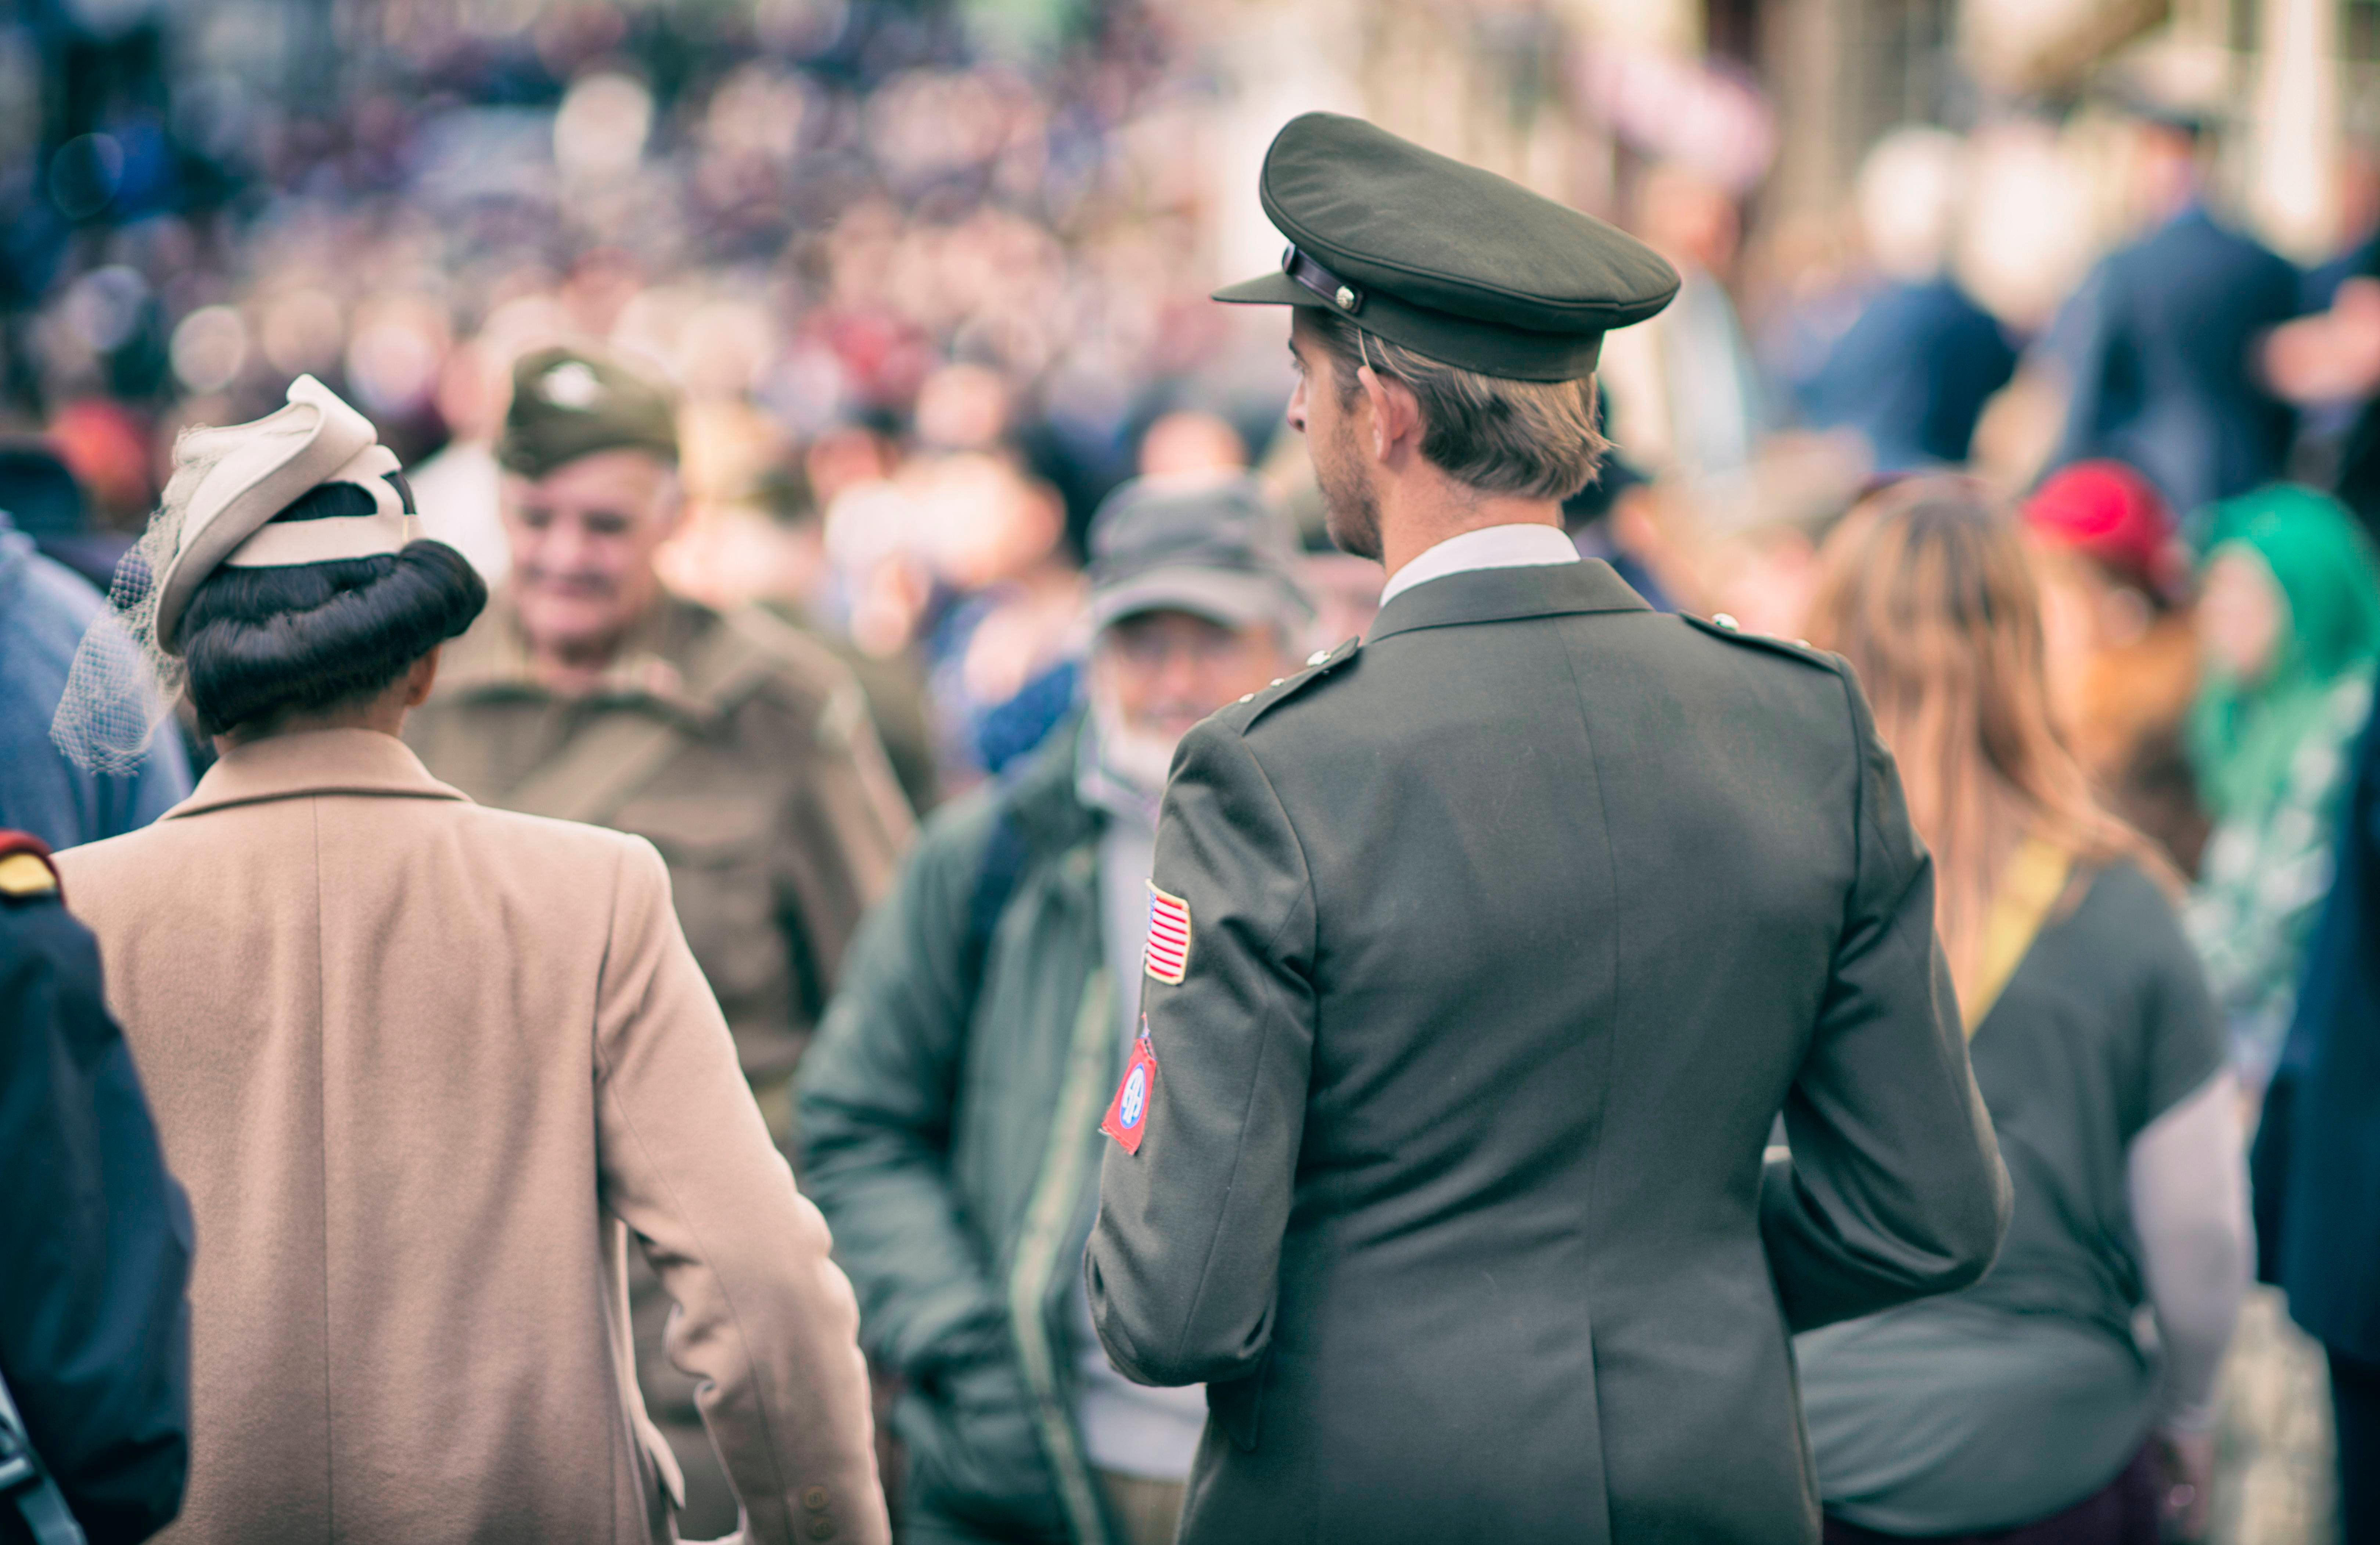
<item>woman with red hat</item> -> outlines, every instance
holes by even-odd
[[[2189,561],[2168,506],[2147,479],[2122,462],[2096,459],[2070,466],[2046,481],[2023,505],[2023,519],[2041,584],[2051,706],[2059,729],[2111,809],[2157,842],[2183,871],[2194,873],[2208,829],[2181,733],[2198,682],[2197,651],[2187,604]]]

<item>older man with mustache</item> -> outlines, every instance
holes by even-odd
[[[756,609],[723,614],[665,592],[653,560],[681,515],[675,403],[668,389],[627,360],[589,348],[552,347],[522,357],[498,451],[512,576],[470,631],[449,645],[436,692],[408,723],[406,737],[432,773],[486,805],[610,826],[649,838],[665,858],[683,931],[734,1032],[744,1072],[778,1142],[790,1137],[790,1077],[862,913],[889,887],[913,823],[851,673],[820,643]],[[693,1386],[659,1354],[665,1301],[641,1271],[633,1281],[641,1381],[651,1411],[693,1474],[686,1527],[733,1526],[732,1503],[697,1418]]]

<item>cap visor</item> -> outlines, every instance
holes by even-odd
[[[1152,612],[1179,611],[1235,628],[1268,622],[1290,624],[1299,620],[1300,603],[1283,583],[1255,576],[1187,568],[1171,568],[1146,573],[1093,594],[1090,609],[1093,627],[1101,629],[1127,617]]]
[[[1296,305],[1322,306],[1324,298],[1283,273],[1274,272],[1232,285],[1212,292],[1211,298],[1220,302],[1241,304]]]

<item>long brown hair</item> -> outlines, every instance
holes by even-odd
[[[2169,886],[2178,882],[2149,841],[2100,807],[2079,761],[2056,735],[2048,706],[2039,592],[2015,522],[1971,479],[1943,476],[1912,480],[1877,494],[1846,518],[1823,547],[1809,627],[1814,643],[1847,657],[1869,697],[1880,736],[1898,761],[1913,824],[1932,852],[1937,867],[1937,919],[1955,980],[1963,991],[1973,983],[1994,891],[2007,862],[2026,837],[2039,837],[2090,865],[2128,858]]]

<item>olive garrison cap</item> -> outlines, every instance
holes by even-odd
[[[1292,241],[1280,271],[1214,292],[1224,302],[1303,306],[1335,311],[1372,334],[1439,361],[1495,377],[1547,383],[1592,374],[1604,332],[1649,319],[1670,300],[1681,283],[1675,271],[1648,247],[1614,227],[1485,170],[1437,154],[1354,117],[1312,112],[1288,122],[1267,151],[1259,195],[1267,215]]]
[[[674,395],[665,384],[616,357],[584,347],[552,347],[526,353],[514,365],[512,399],[496,453],[504,468],[536,481],[579,456],[614,449],[642,450],[674,464],[679,455]]]

